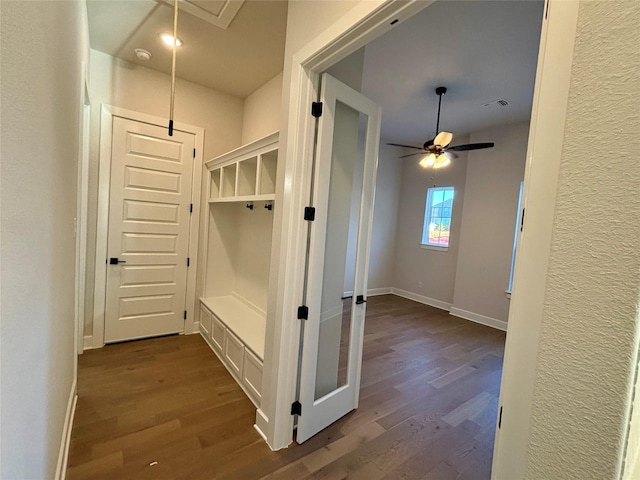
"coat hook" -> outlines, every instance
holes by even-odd
[[[247,209],[252,210],[253,210],[254,206],[253,203],[247,203],[246,206]]]
[[[274,210],[273,209],[273,204],[269,202],[267,203],[265,203],[264,208],[270,211]]]

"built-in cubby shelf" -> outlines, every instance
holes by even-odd
[[[277,141],[279,135],[275,133],[258,141],[206,162],[210,177],[208,199],[210,203],[236,201],[240,202],[251,201],[269,201],[275,199],[275,193],[278,153]]]
[[[200,311],[200,330],[202,335],[225,366],[254,403],[259,407],[261,396],[262,368],[264,357],[268,305],[269,275],[273,225],[273,209],[276,202],[276,182],[278,167],[278,134],[276,133],[205,162],[209,176],[205,208],[208,213],[204,228],[206,237],[205,264],[205,278]]]

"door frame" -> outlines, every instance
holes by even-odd
[[[104,346],[107,266],[103,259],[107,259],[107,246],[110,191],[110,176],[112,160],[112,136],[113,116],[166,128],[167,119],[105,104],[101,105],[98,194],[95,277],[93,323],[93,348],[100,348]],[[193,205],[193,211],[190,218],[189,235],[189,256],[197,260],[200,222],[201,194],[201,184],[203,165],[203,151],[204,129],[184,123],[174,123],[174,129],[194,134],[196,153],[193,164],[191,201]],[[196,293],[197,266],[198,262],[194,261],[194,268],[187,269],[186,302],[187,317],[183,334],[190,334],[199,331],[195,319],[198,307]]]
[[[301,214],[309,202],[314,144],[315,118],[310,115],[311,103],[319,98],[319,79],[322,72],[392,28],[391,21],[402,22],[429,5],[433,0],[410,0],[406,2],[371,0],[359,3],[339,18],[325,31],[292,56],[290,83],[283,85],[283,118],[280,136],[280,153],[276,197],[280,199],[282,207],[276,210],[274,216],[274,232],[270,271],[269,298],[273,298],[268,315],[270,322],[266,333],[261,405],[257,412],[255,427],[273,450],[287,447],[293,440],[294,418],[291,414],[291,407],[296,398],[299,348],[301,325],[295,314],[302,298],[305,270],[307,223]],[[285,81],[287,77],[287,61],[285,57]]]
[[[291,443],[294,423],[290,408],[296,394],[298,347],[301,326],[295,315],[296,307],[302,298],[306,229],[301,213],[308,199],[313,145],[313,118],[309,113],[310,105],[317,97],[318,74],[392,28],[389,22],[398,19],[401,23],[433,2],[413,2],[371,1],[360,2],[311,42],[292,54],[289,82],[284,85],[282,111],[288,116],[283,119],[280,141],[282,166],[279,170],[278,193],[282,207],[276,212],[272,258],[272,277],[270,297],[276,299],[273,314],[273,327],[267,331],[262,404],[256,418],[256,426],[273,450],[283,448]],[[523,205],[527,210],[526,224],[517,256],[502,384],[500,405],[518,406],[506,410],[503,422],[511,426],[497,431],[493,465],[493,478],[522,478],[499,476],[499,472],[524,472],[540,332],[543,316],[546,269],[549,260],[556,200],[557,181],[564,137],[564,125],[557,122],[564,118],[567,107],[573,47],[577,26],[578,1],[548,0],[546,11],[554,14],[543,18],[541,42],[544,37],[546,44],[540,46],[537,77],[531,121]]]
[[[75,304],[76,336],[76,355],[82,354],[84,350],[84,328],[86,313],[85,309],[86,291],[87,247],[89,163],[91,103],[87,64],[83,61],[81,67],[81,81],[79,121],[79,136],[78,155],[76,219],[75,229],[76,243],[76,278],[75,289],[76,293]]]

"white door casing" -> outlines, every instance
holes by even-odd
[[[189,231],[194,138],[193,134],[177,131],[169,138],[166,128],[116,117],[113,124],[110,201],[108,245],[107,288],[105,318],[105,341],[109,342],[153,336],[184,331],[184,320]],[[122,263],[111,263],[113,258]]]
[[[319,121],[313,198],[312,203],[316,208],[315,220],[311,226],[307,293],[306,302],[309,309],[309,318],[305,323],[301,363],[299,400],[302,406],[302,414],[298,418],[297,441],[301,443],[358,406],[365,312],[365,303],[357,301],[357,297],[366,295],[374,191],[380,131],[380,108],[361,94],[324,73],[321,86],[323,113]],[[345,275],[353,280],[353,296],[348,307],[343,301]],[[355,259],[349,254],[349,243],[356,245]]]

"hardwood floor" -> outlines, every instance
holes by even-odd
[[[301,445],[273,453],[253,429],[255,409],[199,335],[169,337],[119,344],[87,352],[80,357],[78,398],[68,465],[67,479],[308,479],[489,479],[505,333],[450,316],[446,312],[390,295],[368,299],[360,407]]]

